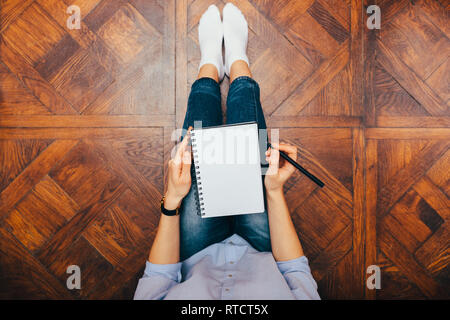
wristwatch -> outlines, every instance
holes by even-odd
[[[175,216],[179,215],[179,207],[173,210],[168,210],[164,207],[164,203],[165,197],[164,195],[161,200],[161,213],[167,216]]]

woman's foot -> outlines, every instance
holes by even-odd
[[[225,56],[225,71],[228,76],[230,76],[230,69],[232,64],[236,61],[241,60],[248,64],[249,64],[248,58],[246,54],[248,35],[248,24],[243,14],[236,6],[231,3],[227,3],[223,10],[223,26],[224,34]]]
[[[219,82],[224,78],[224,70],[222,54],[223,30],[223,26],[220,15],[220,12],[216,5],[211,5],[202,16],[199,23],[199,41],[201,53],[201,59],[199,69],[206,64],[212,64],[217,68],[218,72]]]

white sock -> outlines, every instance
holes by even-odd
[[[249,64],[248,58],[246,54],[248,35],[248,24],[243,14],[236,6],[231,3],[227,3],[223,10],[223,25],[224,33],[225,55],[225,72],[229,77],[231,65],[238,60],[242,60]]]
[[[201,54],[201,59],[199,69],[205,64],[214,64],[218,70],[219,80],[222,80],[224,76],[224,70],[222,54],[223,28],[219,10],[216,5],[211,5],[202,16],[199,23],[199,39]]]

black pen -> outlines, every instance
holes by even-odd
[[[304,168],[292,159],[284,152],[280,150],[277,149],[282,157],[286,160],[301,172],[304,174],[319,186],[322,188],[324,185],[324,183],[319,179]],[[268,142],[268,147],[273,148],[271,144],[269,143]]]

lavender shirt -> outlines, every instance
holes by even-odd
[[[182,262],[174,264],[154,264],[147,262],[143,277],[139,281],[135,294],[134,299],[221,299],[225,300],[238,299],[247,299],[251,300],[264,299],[320,299],[317,289],[317,285],[311,274],[307,258],[303,256],[289,261],[276,262],[271,252],[258,252],[246,241],[236,234],[221,242],[211,245]]]

